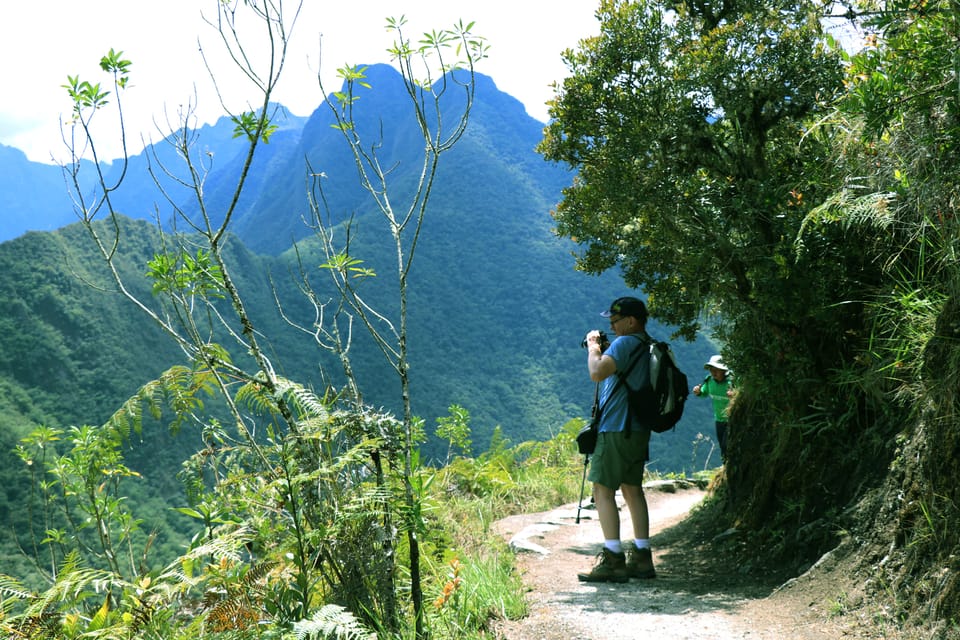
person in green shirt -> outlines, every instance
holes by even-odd
[[[703,366],[709,373],[701,383],[693,387],[694,396],[705,396],[711,399],[714,412],[716,433],[717,439],[720,449],[722,460],[726,463],[727,455],[727,444],[728,412],[730,399],[733,394],[733,386],[732,375],[728,367],[724,364],[721,355],[715,355]]]

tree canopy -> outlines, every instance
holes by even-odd
[[[555,211],[558,231],[584,245],[578,264],[591,274],[619,265],[628,284],[649,292],[652,313],[693,333],[702,310],[712,307],[728,315],[746,306],[782,319],[782,295],[794,275],[783,269],[808,202],[816,198],[824,170],[825,142],[816,136],[805,136],[809,122],[826,113],[843,84],[839,54],[826,48],[817,15],[803,2],[636,2],[605,0],[600,6],[601,34],[564,53],[570,71],[551,106],[552,118],[540,148],[546,158],[576,167],[580,173]]]

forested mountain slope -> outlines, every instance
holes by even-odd
[[[607,327],[599,314],[612,299],[628,292],[614,274],[594,278],[574,271],[568,242],[553,235],[550,212],[570,174],[546,163],[533,151],[542,125],[526,115],[518,102],[497,91],[491,79],[482,77],[472,123],[464,140],[443,166],[431,203],[410,285],[410,340],[413,404],[429,435],[452,403],[469,410],[475,451],[483,452],[497,426],[511,443],[549,439],[570,419],[588,417],[595,387],[587,378],[580,341],[587,330]],[[170,366],[183,363],[183,353],[109,284],[100,259],[79,224],[46,233],[30,233],[0,245],[0,303],[4,309],[0,334],[0,377],[6,394],[0,418],[0,467],[7,487],[0,514],[24,531],[29,495],[13,447],[33,426],[101,425],[127,398]],[[334,358],[281,318],[274,299],[279,297],[290,320],[309,324],[312,311],[301,299],[294,274],[304,265],[315,272],[322,261],[305,221],[306,156],[330,177],[331,215],[354,216],[354,253],[379,273],[388,273],[392,257],[353,183],[351,160],[338,147],[322,109],[300,133],[294,126],[262,148],[255,162],[257,177],[227,253],[255,320],[284,376],[322,388],[343,383]],[[130,464],[147,478],[138,502],[178,504],[178,467],[199,442],[193,428],[170,437],[163,420],[149,423],[130,455]],[[711,451],[712,421],[708,402],[693,400],[677,430],[653,439],[651,465],[662,471],[692,472],[720,462],[717,451]],[[139,297],[151,298],[145,265],[161,245],[159,233],[150,221],[120,218],[122,273]],[[148,219],[154,199],[161,211],[168,210],[151,185],[147,169],[173,160],[160,146],[132,159],[128,177],[116,199],[118,208]],[[352,359],[371,404],[395,410],[397,392],[380,353],[363,336],[356,338]],[[218,178],[229,173],[230,123],[199,130],[199,144],[208,144],[222,162],[210,175],[210,203],[222,202],[228,193]],[[716,347],[701,336],[695,342],[673,341],[679,360],[695,382]],[[384,66],[374,70],[373,81],[383,88],[370,103],[378,109],[396,98],[395,72]],[[417,176],[401,144],[395,157],[400,184]],[[365,285],[372,301],[387,299],[391,282],[379,276]],[[424,446],[425,459],[442,458],[440,443],[433,437]],[[159,521],[155,523],[169,544],[185,534]],[[651,322],[651,334],[668,340],[672,329]]]
[[[546,162],[534,150],[543,126],[527,115],[518,101],[497,90],[491,78],[479,76],[477,99],[467,136],[441,167],[411,282],[411,349],[417,381],[415,404],[429,427],[453,402],[466,407],[474,418],[477,447],[483,448],[498,424],[512,441],[548,437],[570,418],[588,415],[594,389],[584,374],[579,341],[588,329],[604,326],[598,312],[625,290],[616,276],[588,277],[573,271],[569,242],[555,238],[549,213],[570,173]],[[388,273],[392,258],[377,230],[377,220],[356,184],[353,164],[323,105],[304,125],[279,109],[280,133],[258,152],[246,205],[237,216],[236,231],[246,247],[283,255],[256,257],[238,247],[236,255],[251,267],[240,272],[255,281],[254,307],[270,319],[274,346],[289,374],[320,381],[319,369],[333,384],[339,379],[328,355],[298,343],[304,337],[291,330],[274,313],[270,286],[277,286],[292,311],[299,307],[291,273],[298,270],[292,240],[311,268],[323,261],[312,253],[308,224],[306,162],[326,175],[329,214],[343,219],[354,216],[354,254],[379,273]],[[155,201],[163,217],[170,208],[153,186],[147,168],[174,167],[174,154],[165,140],[132,159],[127,178],[114,197],[117,208],[148,219]],[[99,421],[130,388],[108,390],[115,381],[144,383],[121,368],[114,379],[105,348],[95,361],[71,354],[77,366],[100,362],[88,378],[96,383],[63,390],[65,396],[111,398],[93,408],[87,401],[65,403],[68,413],[57,416],[57,422]],[[658,446],[654,455],[666,471],[706,465],[703,449],[695,456],[691,447],[698,431],[712,431],[707,403],[692,402],[689,415],[677,430]],[[207,188],[209,208],[214,211],[231,195],[226,184],[233,168],[231,124],[224,119],[215,127],[205,126],[197,132],[198,145],[216,157]],[[365,97],[366,127],[397,131],[402,141],[406,124],[388,119],[402,89],[397,71],[378,64],[369,70],[373,90]],[[126,323],[139,323],[135,313],[109,306],[120,301],[73,281],[65,299],[91,297],[90,308],[105,311],[95,324],[104,340],[120,344],[142,332],[110,324],[114,313]],[[71,281],[71,262],[96,262],[75,230],[64,230],[70,240],[55,239],[64,250],[45,259],[45,269],[31,271],[31,281],[52,269],[58,280]],[[679,340],[674,346],[694,380],[715,348],[702,338],[689,345]],[[396,163],[395,175],[401,191],[418,175],[414,148],[399,143],[387,160]],[[57,319],[37,321],[25,310],[16,330],[3,339],[17,342],[56,325]],[[15,382],[46,396],[59,394],[61,387],[45,388],[31,376],[44,375],[44,368],[35,366],[30,371],[4,370]],[[369,344],[356,355],[360,376],[380,380],[383,365]],[[136,224],[130,228],[140,239],[130,270],[139,274],[156,239]],[[1,247],[12,264],[36,251],[28,246],[48,239],[29,236]],[[22,306],[32,299],[20,290],[25,279],[8,281],[9,296]],[[372,387],[371,402],[392,406],[394,389]],[[373,296],[385,295],[393,283],[378,277],[368,285]],[[22,348],[4,350],[11,365],[23,367]],[[650,331],[666,340],[672,330],[653,324]],[[190,206],[184,193],[181,201],[167,183],[166,189],[183,206]],[[15,268],[1,276],[14,278]],[[66,350],[77,344],[66,339]]]

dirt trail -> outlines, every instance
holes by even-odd
[[[530,615],[521,621],[504,621],[496,627],[497,637],[506,640],[628,640],[652,638],[658,640],[830,640],[853,637],[849,629],[841,629],[829,619],[824,602],[837,595],[831,584],[803,584],[799,580],[784,588],[763,585],[732,572],[717,574],[717,564],[710,562],[711,541],[692,541],[670,533],[705,496],[705,492],[685,483],[664,482],[647,487],[654,558],[658,574],[656,580],[632,580],[627,584],[592,584],[579,582],[576,573],[589,569],[601,547],[602,537],[594,510],[582,510],[580,524],[576,524],[577,504],[567,505],[548,512],[510,517],[495,524],[498,532],[518,551],[518,567],[529,590]],[[632,537],[627,510],[621,505],[623,538]]]

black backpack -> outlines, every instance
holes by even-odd
[[[682,416],[686,400],[689,394],[687,377],[677,365],[669,343],[644,339],[631,357],[631,364],[626,368],[627,374],[641,357],[649,357],[648,376],[635,388],[630,384],[625,374],[620,374],[620,380],[627,388],[629,415],[627,430],[635,423],[653,432],[662,433],[673,428]]]

